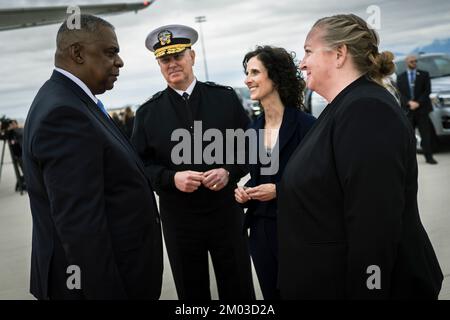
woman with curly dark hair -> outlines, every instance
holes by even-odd
[[[244,187],[238,187],[235,191],[236,201],[248,207],[246,218],[246,226],[250,228],[249,246],[264,298],[270,300],[275,300],[279,298],[279,292],[277,283],[278,273],[277,224],[277,187],[286,165],[291,155],[312,125],[315,118],[301,111],[305,83],[297,66],[294,61],[294,54],[288,53],[285,49],[266,46],[258,46],[255,50],[246,54],[242,64],[246,75],[245,83],[249,88],[252,100],[258,100],[264,111],[250,126],[258,133],[258,141],[264,141],[263,145],[259,144],[270,157],[272,163],[278,160],[278,171],[267,174],[262,168],[271,166],[260,161],[250,167],[251,178]]]

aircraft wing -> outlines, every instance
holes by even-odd
[[[73,12],[67,13],[68,6],[46,6],[48,7],[22,8],[0,9],[0,31],[46,25],[60,23],[69,16]],[[138,11],[146,8],[152,4],[155,0],[151,0],[147,1],[130,3],[104,4],[94,5],[84,5],[79,6],[81,13],[86,13],[96,15],[106,15],[117,14],[130,11]]]

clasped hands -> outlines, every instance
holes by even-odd
[[[185,171],[177,172],[174,177],[175,185],[177,189],[183,192],[190,193],[194,192],[202,185],[207,188],[213,191],[219,191],[223,189],[228,183],[229,179],[229,172],[221,167],[217,169],[213,169],[206,172],[190,171]]]
[[[410,110],[414,110],[418,108],[419,108],[420,104],[416,101],[412,100],[411,99],[408,103]]]
[[[262,184],[255,187],[250,188],[246,187],[239,187],[235,189],[235,198],[237,202],[242,204],[250,200],[269,201],[276,198],[276,185],[271,183],[266,184]]]

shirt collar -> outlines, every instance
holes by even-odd
[[[90,89],[86,86],[86,84],[77,77],[71,73],[67,71],[57,67],[54,69],[67,77],[78,85],[94,102],[96,105],[98,101],[98,100],[92,93]]]
[[[181,96],[183,96],[183,92],[184,93],[186,92],[190,97],[193,91],[197,81],[195,77],[194,79],[187,89],[185,91],[179,90],[172,88],[175,92],[176,92]]]

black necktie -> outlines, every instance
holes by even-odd
[[[186,92],[185,91],[182,95],[183,100],[185,101],[186,109],[185,111],[188,117],[188,126],[191,132],[193,132],[193,128],[194,116],[193,111],[188,101],[189,99],[189,94]]]

